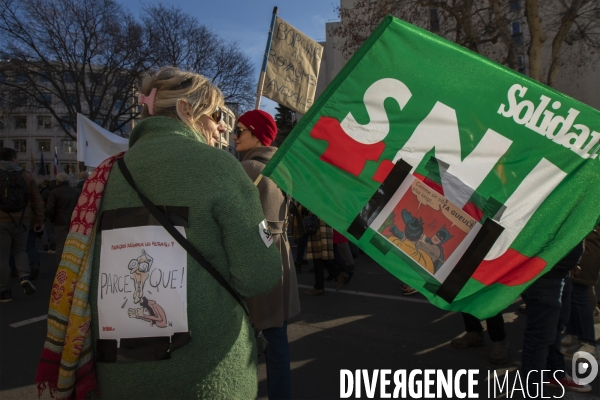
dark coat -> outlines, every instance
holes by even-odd
[[[584,241],[585,247],[583,255],[579,263],[581,270],[572,280],[575,283],[591,286],[595,285],[598,281],[600,270],[600,224],[586,237]]]
[[[68,181],[62,183],[55,189],[50,192],[46,206],[46,215],[55,226],[69,226],[71,218],[71,216],[79,198],[80,191],[73,187],[70,187]]]
[[[35,179],[29,172],[23,170],[23,177],[25,180],[29,193],[30,199],[23,215],[22,223],[29,227],[30,225],[43,225],[44,221],[44,204],[36,184]],[[0,211],[0,223],[8,223],[19,222],[22,214],[21,212],[16,212],[10,214]],[[22,169],[18,164],[8,161],[0,161],[0,169],[7,171],[21,171]]]

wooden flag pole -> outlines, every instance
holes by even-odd
[[[268,34],[268,38],[265,51],[257,88],[257,93],[256,98],[255,109],[259,109],[260,105],[266,72],[272,39],[278,9],[274,6],[270,29]]]

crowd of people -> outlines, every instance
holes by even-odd
[[[261,173],[277,149],[270,146],[278,131],[272,115],[256,109],[239,116],[235,138],[236,150],[244,155],[241,162],[212,146],[224,130],[222,119],[223,96],[218,88],[203,76],[167,66],[146,76],[141,84],[139,102],[143,104],[142,119],[131,132],[128,151],[105,160],[89,177],[82,171],[75,186],[70,185],[67,173],[58,173],[55,182],[43,181],[38,188],[34,177],[18,165],[16,151],[3,147],[0,164],[3,186],[15,192],[3,201],[0,216],[0,302],[11,302],[10,257],[14,259],[16,278],[27,296],[36,293],[32,282],[41,270],[35,240],[41,234],[44,251],[55,252],[59,266],[53,286],[47,337],[36,379],[42,389],[47,386],[61,398],[101,395],[105,398],[171,398],[175,392],[178,398],[255,398],[257,391],[257,359],[264,349],[269,399],[291,399],[290,355],[287,333],[288,321],[301,312],[296,274],[312,261],[315,283],[304,295],[323,296],[325,280],[334,280],[338,291],[354,277],[354,249],[346,238],[289,197]],[[144,226],[184,224],[187,255],[187,330],[185,340],[176,335],[100,341],[99,317],[103,238],[100,222],[105,211],[125,217],[153,207],[162,211]],[[522,370],[564,370],[564,357],[583,349],[597,358],[592,314],[597,302],[587,297],[598,279],[600,256],[600,226],[579,246],[525,292],[527,323],[523,348]],[[495,364],[506,363],[509,346],[501,313],[487,320],[487,330],[492,341],[490,361]],[[483,327],[477,318],[463,313],[466,334],[450,343],[458,349],[484,345]],[[163,309],[143,294],[143,286],[136,286],[142,306],[137,316],[154,324],[161,317],[167,327]],[[147,277],[153,259],[144,253],[129,266],[132,275]],[[548,383],[583,392],[591,390],[590,385],[578,385],[564,373]],[[291,223],[295,226],[296,256],[291,251],[286,230]],[[170,207],[186,208],[186,223],[179,222]],[[269,345],[261,350],[256,344],[265,338]],[[299,209],[293,222],[290,217],[292,206]],[[140,376],[152,376],[141,383]]]
[[[13,300],[10,278],[15,277],[19,279],[21,287],[26,295],[33,295],[36,291],[32,281],[37,279],[40,272],[40,256],[36,245],[37,237],[43,237],[43,251],[56,254],[57,262],[60,260],[69,227],[69,223],[83,184],[88,174],[85,170],[78,174],[78,186],[72,187],[69,182],[70,176],[65,172],[58,173],[54,181],[45,180],[38,185],[34,177],[17,163],[17,152],[10,148],[2,148],[0,156],[0,182],[4,194],[0,200],[0,225],[2,238],[0,248],[0,302],[6,303]]]

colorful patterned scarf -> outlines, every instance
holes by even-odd
[[[90,327],[91,323],[91,311],[88,300],[92,269],[97,214],[112,165],[119,159],[123,157],[124,153],[120,153],[106,160],[98,166],[86,181],[71,219],[70,227],[52,289],[48,314],[47,335],[35,379],[38,384],[39,397],[48,385],[52,395],[59,399],[83,399],[85,395],[96,388],[97,384]]]

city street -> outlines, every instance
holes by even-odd
[[[504,314],[508,338],[511,345],[509,361],[500,368],[487,362],[490,340],[486,333],[486,346],[460,350],[450,347],[450,341],[464,332],[462,315],[441,310],[429,304],[422,295],[403,296],[398,281],[366,256],[356,258],[356,273],[351,282],[335,293],[335,282],[326,282],[326,295],[313,297],[301,294],[302,313],[290,322],[289,331],[292,365],[293,399],[340,399],[340,369],[367,369],[371,375],[374,369],[408,370],[422,369],[438,369],[445,370],[478,369],[476,392],[480,398],[488,398],[488,373],[502,375],[508,371],[510,387],[520,363],[525,315],[518,311],[520,300],[507,309]],[[41,253],[43,269],[35,284],[38,290],[35,295],[26,297],[18,286],[17,278],[13,278],[13,302],[0,305],[0,399],[37,399],[37,389],[33,382],[45,335],[47,306],[56,266],[54,254]],[[308,272],[312,265],[305,265],[298,277],[301,292],[313,286],[313,274]],[[585,394],[566,393],[565,399],[597,399],[600,392],[600,378],[593,382],[594,392]],[[266,373],[262,356],[259,373],[259,399],[266,399]],[[561,394],[559,390],[550,392],[557,397]],[[364,387],[360,398],[367,398]],[[516,391],[512,398],[519,398],[520,391]],[[51,398],[46,390],[43,399]],[[378,391],[373,398],[381,398]],[[393,392],[393,381],[388,392]],[[596,325],[597,334],[600,327]]]

